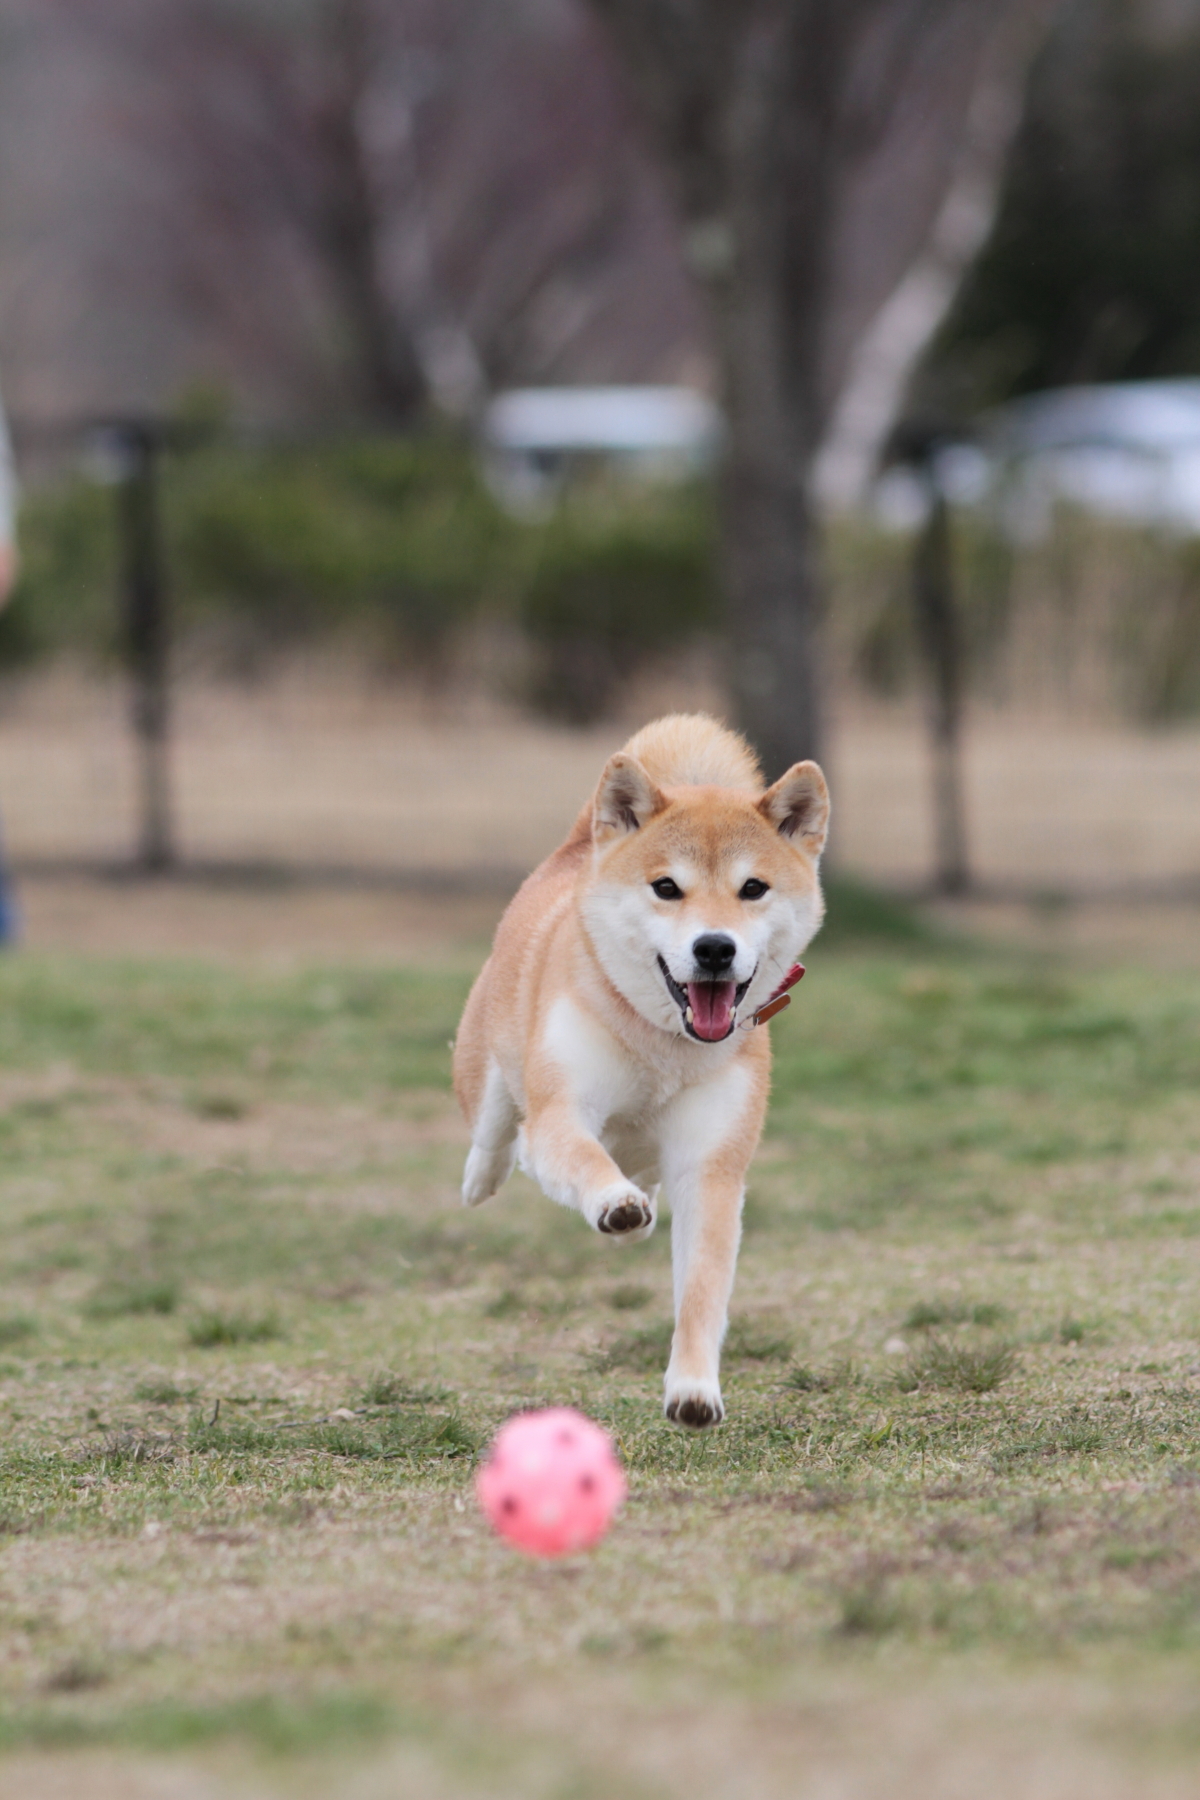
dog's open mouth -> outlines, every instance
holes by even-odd
[[[728,1037],[736,1025],[736,1011],[747,991],[753,976],[739,985],[731,981],[690,982],[684,987],[674,980],[661,954],[658,962],[668,989],[679,1007],[687,1033],[701,1042],[719,1042]]]

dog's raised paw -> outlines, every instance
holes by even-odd
[[[702,1429],[721,1423],[725,1415],[722,1399],[715,1383],[697,1382],[669,1386],[664,1405],[665,1416],[672,1422],[694,1429]]]
[[[647,1202],[628,1200],[607,1209],[598,1220],[596,1229],[607,1234],[624,1234],[650,1226],[653,1222],[653,1214]]]
[[[630,1187],[600,1198],[594,1218],[595,1229],[602,1234],[628,1241],[636,1241],[649,1236],[657,1223],[653,1201],[636,1188]]]

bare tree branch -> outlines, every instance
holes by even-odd
[[[591,0],[619,47],[649,128],[667,162],[693,268],[705,288],[714,321],[729,430],[724,476],[724,552],[734,663],[732,679],[742,719],[773,769],[817,749],[820,733],[816,639],[817,581],[810,484],[815,461],[856,344],[925,242],[954,178],[957,151],[987,45],[1008,14],[1029,0],[845,0]]]

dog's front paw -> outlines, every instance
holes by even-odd
[[[665,1388],[664,1413],[670,1421],[696,1429],[700,1429],[719,1424],[726,1414],[717,1381],[672,1377],[668,1375]]]
[[[631,1182],[602,1192],[588,1211],[589,1221],[598,1232],[629,1242],[645,1239],[653,1232],[656,1222],[656,1212],[653,1198],[647,1196]]]

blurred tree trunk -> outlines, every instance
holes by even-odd
[[[813,468],[858,341],[928,239],[953,178],[963,128],[1000,31],[1016,15],[1036,19],[1054,0],[698,0],[591,0],[607,21],[674,187],[691,268],[709,294],[729,428],[722,482],[724,568],[733,663],[730,673],[739,719],[772,773],[820,750],[819,547],[812,502]],[[1034,42],[1029,32],[1008,63],[1015,78]]]
[[[419,416],[427,400],[427,383],[412,331],[383,280],[381,238],[386,226],[364,137],[363,123],[380,48],[369,0],[325,0],[319,36],[326,77],[313,109],[312,132],[317,145],[314,226],[353,346],[363,394],[369,408],[395,423],[408,424]]]

